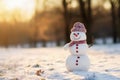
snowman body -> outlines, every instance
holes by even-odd
[[[71,42],[65,45],[64,47],[69,49],[69,50],[71,54],[67,57],[66,62],[66,66],[69,71],[88,71],[90,65],[90,61],[86,53],[87,53],[88,46],[86,42],[86,36],[85,32],[79,31],[72,31],[70,35]],[[76,23],[79,24],[81,23]]]
[[[89,59],[87,55],[75,56],[77,55],[69,55],[67,59],[66,60],[66,66],[69,71],[88,71],[90,63]]]
[[[77,56],[82,55],[83,55],[87,53],[88,45],[86,44],[76,44],[74,45],[69,47],[69,50],[72,55],[79,55]]]

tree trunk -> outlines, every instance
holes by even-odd
[[[120,24],[120,0],[118,0],[118,10],[119,22]]]
[[[120,0],[118,0],[118,25],[119,37],[119,43],[120,41]]]
[[[56,42],[57,46],[60,46],[60,40],[59,40],[57,41]]]
[[[117,29],[116,25],[116,21],[115,12],[115,6],[113,1],[111,0],[110,0],[111,6],[111,10],[112,22],[112,26],[113,34],[112,32],[113,39],[113,43],[117,43],[117,32],[116,27]]]
[[[63,12],[65,23],[65,40],[67,44],[70,40],[69,36],[70,34],[69,26],[68,15],[67,4],[66,0],[63,0],[62,2],[64,10],[64,14]]]
[[[92,44],[93,43],[92,40],[91,31],[92,17],[91,4],[91,0],[87,0],[87,7],[88,5],[87,10],[86,10],[85,6],[85,2],[83,0],[79,0],[80,11],[83,19],[83,23],[85,23],[87,30],[87,42],[88,44]]]
[[[87,9],[88,13],[87,11],[88,15],[87,13],[88,17],[87,21],[88,19],[87,24],[88,24],[87,29],[88,33],[87,31],[88,40],[87,38],[88,41],[88,44],[92,44],[93,43],[92,38],[91,30],[92,22],[92,15],[91,4],[91,0],[88,0],[88,11]]]
[[[84,23],[86,23],[87,19],[85,8],[85,2],[83,0],[79,0],[79,4],[80,10],[83,20]]]
[[[38,35],[39,25],[38,27],[35,23],[35,27],[34,38],[34,47],[37,47],[37,45],[38,39],[37,41],[38,37]]]

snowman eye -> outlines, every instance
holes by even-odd
[[[77,33],[78,35],[80,34],[78,33]]]

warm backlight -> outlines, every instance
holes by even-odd
[[[35,10],[35,0],[0,0],[0,21],[4,21],[11,22],[16,20],[17,21],[27,21],[31,19],[34,14]]]

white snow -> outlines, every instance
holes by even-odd
[[[120,80],[120,44],[114,44],[116,45],[111,44],[109,45],[93,45],[87,52],[91,62],[90,70],[87,72],[80,71],[72,72],[67,71],[65,64],[66,59],[70,53],[68,52],[70,51],[64,51],[64,49],[60,47],[54,48],[0,48],[0,80]],[[42,70],[38,73],[40,74],[37,74],[38,71]]]

